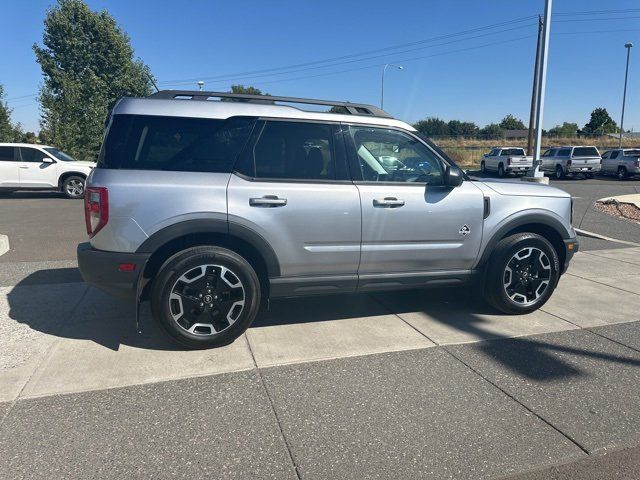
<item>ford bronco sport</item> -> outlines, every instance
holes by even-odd
[[[534,311],[548,300],[578,245],[571,223],[572,202],[568,193],[543,185],[503,181],[481,181],[467,176],[440,149],[407,124],[370,105],[293,98],[192,91],[162,91],[145,98],[122,98],[112,111],[98,163],[86,182],[86,223],[90,242],[78,246],[78,263],[86,282],[137,304],[150,299],[153,317],[180,343],[197,349],[232,343],[252,323],[263,300],[268,298],[465,284],[475,279],[489,303],[503,312],[518,314]]]

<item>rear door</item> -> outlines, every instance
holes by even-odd
[[[412,134],[400,130],[354,125],[349,125],[347,146],[351,161],[351,167],[360,195],[362,207],[362,249],[360,267],[360,288],[377,285],[375,276],[412,273],[417,276],[442,271],[455,271],[471,269],[477,257],[482,236],[484,206],[482,192],[471,181],[465,181],[457,188],[443,186],[445,163],[433,150]],[[384,165],[379,157],[392,154],[399,160],[394,169]]]
[[[252,230],[264,238],[273,249],[279,261],[282,278],[272,280],[272,294],[279,295],[337,290],[347,291],[355,289],[360,256],[361,218],[358,190],[347,174],[344,143],[338,124],[273,119],[259,122],[254,130],[253,137],[232,174],[228,188],[228,208],[230,231],[236,224]]]
[[[18,148],[10,146],[0,146],[0,188],[9,187],[19,187],[19,155]]]
[[[51,158],[36,148],[24,147],[20,147],[20,151],[21,161],[19,165],[19,170],[20,184],[22,187],[39,188],[57,187],[57,165],[55,160],[50,163],[43,162],[43,158]]]

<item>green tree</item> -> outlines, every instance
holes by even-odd
[[[430,117],[423,120],[418,121],[412,126],[421,133],[425,135],[430,137],[441,136],[445,136],[450,135],[449,127],[447,122],[436,117]]]
[[[41,126],[50,142],[79,159],[94,158],[99,148],[103,133],[104,123],[109,111],[119,98],[127,96],[146,96],[153,90],[149,68],[140,60],[134,58],[129,38],[107,11],[93,12],[83,0],[58,0],[57,4],[48,10],[44,22],[43,46],[35,44],[33,48],[44,75],[44,83],[40,92],[40,101],[43,114]]]
[[[495,123],[491,123],[482,128],[479,133],[481,137],[489,139],[493,139],[502,138],[504,135],[504,130],[500,125]]]
[[[239,85],[232,85],[230,93],[240,94],[259,95],[269,95],[268,93],[264,93],[259,89],[255,87],[251,86],[246,86],[238,84]]]
[[[519,130],[526,129],[526,127],[522,121],[514,116],[510,114],[506,115],[501,121],[499,125],[503,130]]]
[[[602,134],[619,132],[619,129],[616,123],[610,116],[605,108],[600,107],[593,110],[590,117],[590,121],[585,125],[584,130],[587,133],[598,133]]]
[[[574,123],[566,122],[561,125],[557,125],[546,132],[549,136],[560,137],[573,137],[577,135],[578,128],[578,124]]]
[[[448,122],[449,134],[453,136],[471,137],[475,137],[478,133],[479,129],[475,123],[471,122],[463,122],[456,120],[452,120]]]
[[[0,142],[11,142],[20,141],[21,127],[19,123],[14,125],[11,121],[11,117],[12,111],[5,100],[4,88],[0,83]]]

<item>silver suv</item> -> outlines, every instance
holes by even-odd
[[[148,98],[124,98],[114,107],[97,166],[87,180],[86,221],[90,242],[78,246],[78,264],[86,282],[137,303],[149,299],[155,319],[179,342],[198,349],[231,343],[254,321],[262,302],[267,298],[414,288],[472,283],[496,309],[509,313],[528,313],[547,302],[578,245],[571,223],[572,202],[568,193],[543,185],[503,181],[481,181],[467,176],[438,148],[409,125],[370,105],[292,98],[184,91],[161,91]]]

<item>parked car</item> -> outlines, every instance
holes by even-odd
[[[67,197],[75,199],[84,197],[85,180],[96,163],[76,161],[70,156],[54,147],[48,146],[19,143],[0,143],[0,191],[9,192],[17,190],[58,190],[64,193]]]
[[[122,99],[113,108],[97,166],[87,179],[86,222],[90,241],[78,246],[78,265],[86,282],[136,303],[149,299],[155,319],[180,343],[197,349],[231,343],[253,322],[263,299],[283,297],[452,285],[474,284],[492,306],[506,313],[521,314],[536,310],[548,300],[579,244],[571,222],[572,201],[568,193],[546,185],[471,180],[436,146],[408,125],[374,106],[293,98],[184,91],[162,91],[145,98]],[[345,113],[311,112],[288,106],[286,102],[343,107]],[[397,160],[391,168],[383,157],[392,152]]]
[[[500,178],[510,173],[517,173],[524,174],[533,167],[533,156],[527,156],[523,148],[515,147],[497,147],[492,149],[489,153],[484,155],[481,164],[481,169],[483,173],[490,172],[496,172]]]
[[[554,175],[556,179],[562,179],[569,175],[583,174],[587,178],[593,178],[594,174],[601,170],[601,157],[598,149],[594,146],[568,146],[564,147],[552,147],[545,151],[541,157],[541,171]]]
[[[602,168],[601,172],[604,174],[616,175],[621,180],[640,174],[640,149],[613,149],[605,151],[602,157]]]

